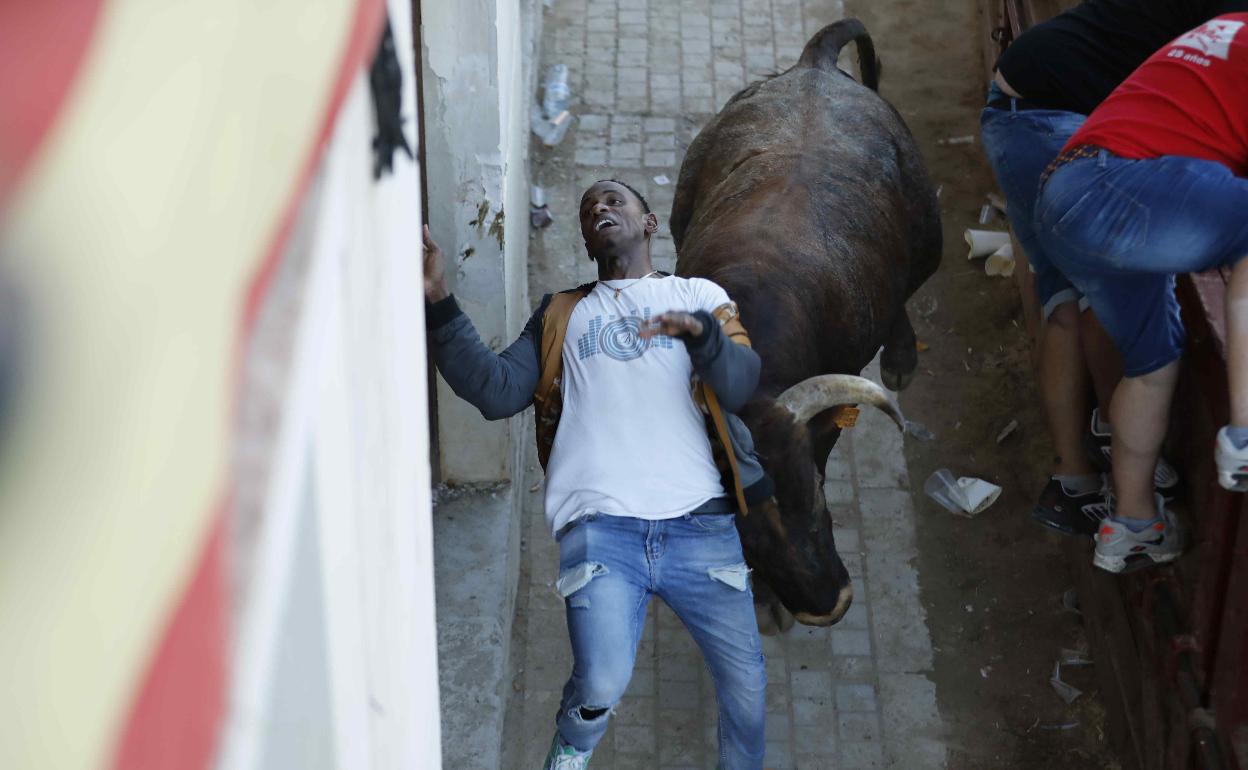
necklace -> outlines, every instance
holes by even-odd
[[[654,270],[625,285],[617,288],[608,286],[610,288],[614,291],[614,298],[617,299],[620,297],[622,291],[660,272],[658,270]]]

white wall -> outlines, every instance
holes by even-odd
[[[530,310],[527,294],[528,198],[527,168],[529,91],[523,61],[526,42],[521,21],[521,0],[424,0],[422,8],[428,191],[430,228],[448,257],[448,276],[453,292],[489,347],[499,351],[518,335]],[[512,479],[515,447],[519,446],[518,421],[486,422],[475,409],[458,399],[439,378],[438,411],[442,479],[466,482]]]
[[[361,70],[344,104],[299,220],[308,259],[289,378],[281,402],[280,422],[263,510],[244,572],[250,576],[233,651],[232,688],[219,766],[225,770],[249,770],[272,767],[347,768],[440,767],[440,743],[424,333],[420,265],[420,191],[417,165],[397,154],[394,175],[372,180],[373,113],[366,72]],[[389,9],[404,78],[404,124],[414,148],[415,101],[410,12],[404,0],[390,0]]]

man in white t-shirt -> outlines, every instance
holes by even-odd
[[[770,494],[769,481],[752,461],[748,434],[734,418],[728,450],[735,458],[736,481],[724,479],[715,461],[703,411],[695,397],[694,382],[704,383],[726,414],[742,407],[758,382],[759,356],[720,329],[736,312],[724,289],[708,280],[665,275],[652,268],[649,243],[659,223],[642,196],[623,182],[605,180],[590,186],[581,200],[579,220],[589,258],[598,264],[599,281],[576,290],[562,343],[562,377],[556,386],[562,411],[538,407],[539,453],[543,421],[555,427],[546,467],[545,510],[548,524],[560,544],[560,575],[555,587],[565,601],[574,664],[556,719],[556,731],[545,766],[549,770],[584,768],[607,727],[608,715],[627,689],[650,597],[658,596],[676,612],[699,645],[715,682],[719,706],[719,767],[733,770],[762,768],[765,674],[748,575],[734,521],[733,484],[747,488],[738,496],[743,505]],[[507,418],[532,404],[543,373],[543,333],[554,334],[548,294],[515,342],[499,355],[486,348],[445,287],[442,253],[426,232],[425,283],[429,333],[437,367],[454,391],[491,419]]]

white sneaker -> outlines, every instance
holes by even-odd
[[[1218,483],[1225,489],[1236,492],[1248,491],[1248,449],[1237,449],[1226,435],[1226,426],[1218,431],[1215,446],[1215,460],[1218,472]]]
[[[585,770],[588,766],[592,752],[579,752],[574,747],[564,744],[556,732],[542,770]]]
[[[1095,538],[1096,546],[1093,561],[1094,566],[1113,573],[1122,573],[1174,560],[1183,552],[1184,534],[1174,514],[1165,507],[1165,499],[1159,494],[1155,494],[1156,507],[1161,520],[1140,532],[1134,532],[1123,521],[1111,516],[1102,521]]]

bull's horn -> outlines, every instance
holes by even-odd
[[[905,421],[899,406],[887,391],[871,380],[858,376],[842,374],[828,374],[808,378],[788,388],[777,397],[776,402],[790,411],[798,423],[804,423],[819,413],[836,406],[851,404],[869,404],[883,410],[904,432]]]

